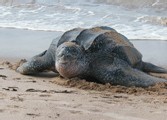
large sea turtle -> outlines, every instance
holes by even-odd
[[[62,76],[66,78],[78,77],[83,78],[90,78],[102,83],[110,83],[114,85],[132,86],[136,86],[145,87],[152,85],[159,82],[166,82],[166,80],[164,79],[154,77],[147,74],[148,72],[163,73],[167,73],[167,70],[149,63],[142,61],[142,56],[141,54],[126,37],[119,33],[115,30],[109,27],[103,26],[99,27],[96,27],[88,29],[76,28],[66,32],[61,36],[53,40],[48,50],[40,54],[35,56],[25,63],[18,67],[17,71],[23,74],[32,74],[46,70],[51,70],[58,73]]]

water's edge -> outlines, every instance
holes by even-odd
[[[88,28],[96,26],[109,26],[115,29],[126,36],[130,39],[152,39],[167,40],[167,35],[165,31],[167,31],[167,4],[166,0],[133,0],[81,0],[83,1],[75,0],[2,0],[0,3],[0,27],[9,28],[27,29],[31,30],[52,31],[59,31],[64,32],[71,29],[78,27]]]

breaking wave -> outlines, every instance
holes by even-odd
[[[69,4],[80,4],[91,3],[104,4],[108,4],[124,6],[133,8],[136,7],[147,7],[158,8],[162,10],[163,9],[167,9],[167,1],[165,0],[81,0],[83,1],[77,0],[1,0],[0,3],[0,4],[5,5],[12,5],[29,4],[41,4],[50,5],[54,5],[58,3]]]
[[[0,0],[0,27],[10,27],[15,28],[36,30],[55,31],[65,31],[71,29],[75,27],[86,27],[84,28],[95,26],[104,25],[109,26],[114,28],[125,35],[129,38],[134,39],[158,39],[167,40],[167,35],[165,31],[167,31],[167,1],[165,0],[105,0],[48,0]]]

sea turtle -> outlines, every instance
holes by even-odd
[[[165,79],[158,78],[151,76],[147,74],[148,72],[163,73],[167,73],[165,69],[154,65],[150,63],[144,62],[142,60],[142,55],[125,36],[119,33],[115,30],[109,27],[102,26],[100,27],[95,27],[88,29],[77,28],[70,30],[66,32],[61,36],[53,40],[48,50],[40,54],[35,56],[31,59],[25,63],[18,67],[17,71],[23,74],[32,74],[46,70],[51,70],[58,73],[62,76],[66,78],[78,77],[81,78],[90,78],[98,82],[103,83],[110,83],[114,85],[133,86],[146,87],[154,84],[160,82],[167,82]]]

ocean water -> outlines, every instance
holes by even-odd
[[[148,39],[167,40],[167,0],[0,0],[0,27],[11,28],[15,28],[35,30],[48,31],[59,31],[63,32],[76,27],[82,27],[87,28],[95,26],[109,26],[115,29],[126,36],[130,39]]]

